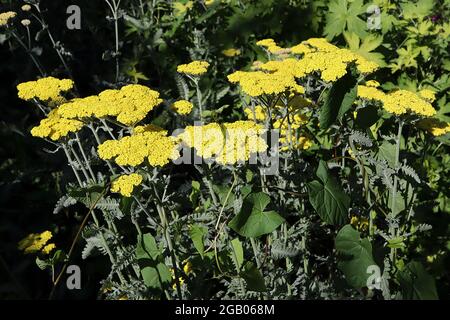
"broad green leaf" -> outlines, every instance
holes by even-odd
[[[207,229],[205,226],[197,225],[192,225],[189,231],[189,235],[191,239],[193,242],[194,246],[201,256],[203,257],[204,253],[204,239],[207,233]]]
[[[329,224],[340,225],[344,224],[347,219],[348,210],[350,202],[350,198],[348,197],[334,178],[328,171],[326,163],[324,161],[320,161],[316,174],[320,181],[315,180],[309,183],[308,184],[309,201],[322,219],[324,221]]]
[[[138,259],[149,259],[156,260],[157,258],[161,253],[158,247],[157,246],[155,238],[149,233],[145,234],[140,237],[138,235],[138,242],[136,251],[136,255]]]
[[[326,97],[324,104],[321,109],[319,117],[320,125],[321,129],[326,129],[330,127],[337,119],[342,117],[351,107],[353,103],[356,98],[356,87],[357,82],[355,78],[348,72],[347,74],[335,82],[330,89]]]
[[[161,251],[157,246],[155,238],[151,234],[147,233],[138,238],[138,241],[136,251],[136,255],[141,270],[141,274],[144,280],[144,282],[148,287],[156,289],[162,289],[164,285],[170,284],[171,278],[171,274],[169,268],[164,264]]]
[[[376,264],[373,258],[372,250],[372,246],[370,242],[367,238],[361,239],[360,237],[360,233],[354,229],[351,225],[345,225],[338,233],[335,240],[335,245],[339,255],[338,268],[343,272],[348,283],[355,288],[361,288],[367,286],[367,280],[370,275],[367,271],[368,271],[369,266],[377,265]]]
[[[231,228],[242,236],[255,238],[265,234],[271,233],[273,231],[285,221],[279,214],[274,211],[264,211],[265,207],[270,203],[270,197],[266,194],[260,191],[259,193],[251,194],[245,198],[240,213],[233,218],[229,223],[229,227]]]
[[[141,268],[141,274],[143,278],[145,285],[151,288],[160,289],[169,284],[171,280],[171,273],[169,268],[163,263],[159,262],[154,266],[148,266]]]
[[[435,300],[439,299],[433,277],[428,274],[422,264],[413,260],[412,262],[408,263],[404,269],[398,273],[398,278],[403,296],[403,299],[412,300]]]
[[[247,286],[247,289],[251,291],[264,292],[267,290],[265,283],[264,278],[261,273],[253,262],[248,262],[244,265],[243,270],[240,275],[245,281]]]
[[[362,38],[366,35],[367,23],[357,16],[365,13],[366,7],[361,0],[348,1],[346,0],[334,0],[330,2],[328,13],[326,17],[326,25],[324,29],[324,32],[328,40],[331,40],[335,37],[341,34],[346,30],[353,32]]]

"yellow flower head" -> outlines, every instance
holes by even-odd
[[[78,131],[84,126],[83,122],[77,120],[69,119],[64,118],[59,115],[58,109],[53,109],[45,119],[41,120],[39,126],[34,127],[31,131],[32,136],[36,137],[45,138],[49,138],[54,141],[56,141],[63,137],[66,137],[69,133]]]
[[[188,260],[184,266],[183,265],[183,270],[186,275],[190,274],[192,271],[193,267],[191,262],[189,261]]]
[[[26,12],[31,10],[32,8],[30,5],[26,4],[27,5],[23,5],[21,8],[21,10]]]
[[[371,80],[367,81],[365,85],[368,87],[372,87],[376,88],[380,86],[380,83],[378,81],[374,80]]]
[[[426,130],[434,136],[440,136],[446,134],[450,131],[450,123],[449,123],[432,118],[428,118],[426,119],[422,119],[422,120],[418,122],[418,126],[421,128]]]
[[[265,141],[259,136],[265,131],[261,126],[252,121],[239,121],[232,123],[226,123],[222,124],[212,123],[201,126],[187,126],[185,130],[179,137],[184,144],[191,148],[195,149],[198,155],[206,159],[212,159],[221,164],[234,164],[247,161],[250,159],[251,154],[265,151],[268,147]]]
[[[178,66],[177,69],[178,72],[190,75],[198,76],[203,74],[206,73],[209,66],[209,63],[205,61],[194,61],[188,64],[183,64]]]
[[[61,100],[61,94],[68,91],[72,89],[74,84],[72,80],[68,79],[59,79],[52,77],[47,77],[32,81],[22,83],[17,86],[19,99],[20,98],[24,100],[29,101],[33,99],[37,99],[41,101],[46,102],[57,100],[57,101]]]
[[[436,111],[429,102],[426,101],[416,94],[410,91],[404,90],[398,90],[391,93],[387,94],[383,101],[385,110],[396,115],[401,115],[410,112],[420,116],[430,117],[436,114]]]
[[[269,48],[268,47],[276,46],[276,41],[275,43],[274,39],[269,38],[267,39],[263,39],[256,42],[256,45],[263,47]]]
[[[80,99],[74,99],[69,102],[62,105],[58,108],[58,113],[66,118],[73,119],[80,119],[96,117],[101,118],[109,116],[126,125],[132,126],[145,118],[149,112],[150,112],[163,101],[159,97],[159,93],[145,86],[133,84],[122,87],[120,90],[108,89],[102,92],[97,96],[92,96]]]
[[[111,189],[112,192],[119,193],[124,196],[127,197],[131,197],[131,193],[132,193],[135,187],[140,185],[143,179],[141,175],[135,173],[131,173],[133,174],[119,176],[120,177],[112,182]]]
[[[124,137],[118,140],[109,140],[99,145],[98,149],[99,157],[104,160],[114,159],[115,162],[120,165],[137,166],[141,164],[147,159],[149,164],[154,167],[166,165],[171,160],[176,160],[179,156],[176,141],[173,137],[168,137],[167,132],[161,128],[151,125],[146,126],[136,127],[132,135]]]
[[[233,57],[237,56],[241,54],[241,50],[233,48],[228,48],[230,49],[226,49],[222,51],[222,54],[228,57]]]
[[[12,11],[10,11],[6,12],[0,13],[0,27],[8,25],[9,21],[16,17],[17,13]]]
[[[248,107],[244,109],[244,111],[246,115],[248,120],[259,121],[265,121],[266,117],[266,115],[264,109],[261,105],[258,105],[254,107],[254,110]]]
[[[41,251],[47,243],[52,237],[52,233],[49,231],[45,231],[41,233],[34,233],[30,234],[19,242],[18,247],[19,250],[24,251],[25,254],[35,253]],[[46,249],[46,250],[42,252],[47,255],[51,250]]]
[[[420,91],[419,94],[421,97],[431,103],[435,101],[435,100],[436,99],[435,92],[429,89],[424,89]]]
[[[41,252],[46,255],[50,254],[56,247],[57,246],[53,243],[49,243],[51,244],[48,244],[43,248]]]
[[[190,113],[192,111],[193,107],[192,103],[186,100],[181,100],[174,102],[172,106],[171,106],[173,110],[179,114],[186,115]]]

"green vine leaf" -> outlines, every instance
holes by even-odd
[[[229,227],[241,235],[247,237],[255,238],[272,232],[285,221],[276,211],[263,211],[270,202],[270,197],[266,194],[262,192],[257,193],[251,194],[245,198],[240,213],[233,218],[229,223]]]
[[[308,183],[309,200],[312,205],[323,221],[330,224],[341,225],[345,223],[347,219],[347,215],[350,202],[350,198],[348,196],[330,173],[327,168],[326,162],[320,161],[316,174],[320,181],[316,180]]]
[[[338,267],[344,274],[348,284],[356,288],[361,288],[367,286],[367,280],[370,275],[367,271],[370,266],[376,265],[372,253],[372,246],[368,238],[360,239],[360,233],[354,229],[351,225],[345,225],[338,233],[335,240],[335,245],[339,255]]]

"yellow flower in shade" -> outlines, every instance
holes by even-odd
[[[374,80],[371,80],[367,81],[365,85],[368,87],[372,87],[376,88],[380,86],[380,83],[378,81]]]
[[[363,232],[368,230],[369,226],[369,222],[367,218],[364,217],[352,216],[350,222],[351,225],[359,231]]]
[[[419,94],[421,97],[431,103],[432,102],[434,102],[436,98],[435,93],[435,92],[429,89],[424,89],[420,91]]]
[[[209,66],[209,63],[205,61],[194,61],[188,64],[183,64],[178,66],[177,69],[178,72],[190,75],[198,76],[203,74],[206,73]]]
[[[186,115],[190,113],[192,111],[193,107],[192,103],[186,100],[180,100],[173,103],[173,105],[171,107],[173,110],[179,114]]]
[[[189,261],[187,261],[183,267],[183,270],[186,275],[190,274],[192,271],[192,267],[193,267],[191,262]]]
[[[264,109],[261,105],[256,105],[253,110],[249,107],[245,108],[244,111],[246,115],[248,120],[259,121],[263,122],[266,118],[266,115]]]
[[[21,19],[21,24],[26,27],[30,25],[31,23],[32,22],[28,19],[23,19],[22,21]]]
[[[450,123],[449,123],[432,118],[426,118],[428,119],[423,119],[418,122],[418,126],[423,129],[426,130],[434,136],[440,136],[446,134],[450,131]]]
[[[172,267],[170,270],[170,271],[172,275],[172,280],[173,282],[172,287],[175,291],[177,287],[177,286],[175,274],[175,272]],[[179,285],[181,286],[185,283],[185,279],[183,277],[179,277],[178,280]]]
[[[36,253],[42,250],[47,243],[52,237],[52,233],[49,231],[45,231],[41,233],[34,233],[30,234],[19,242],[18,247],[19,250],[24,251],[25,254]],[[47,251],[47,249],[44,253],[45,255]]]
[[[118,178],[112,182],[111,189],[112,192],[119,193],[124,196],[127,197],[131,197],[131,193],[132,193],[135,187],[140,185],[143,179],[141,175],[134,173],[127,175],[123,175]]]
[[[104,160],[114,159],[115,162],[120,165],[137,166],[141,164],[147,159],[149,164],[154,167],[166,165],[171,160],[177,159],[179,155],[175,138],[167,136],[167,132],[161,128],[151,125],[136,127],[132,135],[124,137],[118,140],[109,140],[99,145],[98,150],[99,157]]]
[[[269,48],[268,47],[276,46],[276,41],[275,43],[274,39],[269,38],[267,39],[263,39],[256,42],[256,45],[263,47]]]
[[[222,51],[222,54],[228,57],[233,57],[237,56],[241,54],[241,50],[233,48],[228,48],[230,49],[226,49]]]
[[[195,149],[198,155],[206,159],[215,159],[215,161],[223,165],[241,163],[249,160],[251,155],[256,153],[265,151],[268,147],[265,141],[259,136],[264,133],[263,127],[252,121],[236,121],[238,122],[221,124],[213,123],[201,126],[188,126],[183,133],[179,135],[180,140],[189,147]]]
[[[109,89],[102,92],[97,96],[91,96],[79,99],[74,99],[62,105],[58,108],[58,113],[65,118],[74,119],[94,118],[112,117],[125,125],[132,126],[144,119],[147,115],[151,111],[163,101],[159,97],[159,93],[145,86],[133,84],[125,86],[118,90]]]
[[[9,20],[11,20],[16,17],[17,13],[12,11],[10,11],[6,12],[0,13],[0,27],[5,26],[11,21]]]
[[[36,137],[45,138],[49,138],[54,141],[56,141],[66,136],[70,133],[79,131],[83,126],[83,122],[77,120],[62,118],[58,113],[58,109],[54,109],[48,114],[47,118],[43,119],[38,126],[32,128],[31,132],[32,136]]]
[[[55,100],[61,100],[61,94],[68,91],[72,89],[74,84],[72,80],[68,79],[59,79],[52,77],[47,77],[32,81],[22,83],[17,86],[19,98],[28,101],[35,99],[38,99],[44,102],[47,102]]]
[[[26,12],[31,10],[32,9],[30,5],[26,4],[27,5],[23,5],[21,8],[21,10]]]
[[[53,243],[49,243],[51,244],[48,244],[43,248],[41,252],[46,255],[50,254],[56,247],[57,246]]]

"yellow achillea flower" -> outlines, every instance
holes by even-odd
[[[16,17],[17,13],[12,11],[10,11],[6,12],[0,13],[0,27],[5,26],[11,21],[9,20],[11,20]]]
[[[56,247],[57,246],[53,243],[49,243],[51,244],[48,244],[43,248],[41,252],[46,255],[50,254],[52,250],[53,251]]]
[[[122,165],[137,166],[143,163],[146,158],[151,166],[163,166],[179,157],[175,138],[167,136],[167,132],[161,128],[152,125],[144,126],[136,127],[132,135],[124,137],[118,140],[109,140],[99,145],[98,150],[99,157],[104,160],[114,159],[117,164]]]
[[[34,233],[30,234],[19,242],[18,245],[18,249],[24,251],[25,254],[35,253],[41,251],[47,243],[52,237],[52,233],[49,231],[45,231],[41,233]],[[46,254],[47,250],[49,254],[48,248],[44,253],[45,254]]]
[[[34,127],[31,131],[32,136],[36,137],[45,138],[49,138],[54,141],[56,141],[63,137],[66,137],[70,133],[79,131],[83,126],[83,122],[77,120],[69,119],[64,118],[59,115],[58,109],[54,109],[48,114],[47,118],[43,119],[38,126]]]
[[[68,79],[59,79],[52,77],[47,77],[32,81],[22,83],[17,86],[19,99],[20,98],[24,100],[29,101],[33,99],[38,99],[45,102],[50,101],[61,101],[61,94],[68,91],[72,89],[74,84],[72,80]]]
[[[418,122],[418,126],[421,128],[426,130],[434,136],[440,136],[450,132],[450,123],[449,123],[432,118],[427,118],[429,119],[422,119],[422,120]]]
[[[376,88],[380,86],[380,83],[378,81],[374,80],[371,80],[367,81],[365,85],[368,87],[372,87]]]
[[[30,5],[26,4],[27,5],[23,5],[21,8],[21,10],[26,12],[31,10],[32,8]]]
[[[358,97],[363,98],[361,99],[380,101],[378,102],[383,102],[386,97],[386,94],[380,90],[376,88],[371,86],[367,86],[367,82],[366,86],[362,85],[358,85],[357,91]]]
[[[187,261],[183,267],[183,270],[186,275],[190,274],[191,273],[193,268],[191,267],[193,267],[191,262],[189,261]]]
[[[210,159],[214,158],[217,163],[224,164],[235,164],[239,162],[244,162],[250,159],[251,154],[265,151],[268,147],[265,141],[260,136],[264,131],[263,127],[252,121],[236,121],[238,122],[221,124],[213,123],[201,126],[187,126],[185,130],[179,137],[184,144],[191,148],[195,148],[198,155],[206,159]]]
[[[159,93],[145,86],[133,84],[122,87],[120,90],[115,90],[109,89],[102,92],[97,96],[91,96],[79,99],[74,99],[67,103],[61,105],[58,110],[59,114],[66,118],[73,119],[93,118],[91,117],[101,118],[109,116],[126,125],[131,126],[144,119],[150,111],[151,111],[163,101],[159,97]]]
[[[432,102],[434,102],[436,98],[435,93],[435,92],[429,89],[424,89],[420,91],[419,94],[421,97],[431,103]]]
[[[429,102],[426,101],[414,93],[406,90],[397,90],[397,91],[387,94],[383,101],[384,109],[391,113],[397,115],[401,115],[407,113],[408,111],[416,114],[421,116],[430,117],[436,114],[436,111]]]
[[[143,179],[141,175],[134,173],[127,175],[123,175],[118,178],[112,182],[111,189],[112,192],[119,193],[124,196],[127,197],[131,197],[131,194],[136,186],[140,185]]]
[[[380,90],[374,87],[359,85],[357,91],[360,98],[368,100],[373,100],[381,102],[383,104],[383,108],[390,113],[397,115],[405,114],[409,112],[421,116],[430,117],[436,114],[436,111],[430,103],[420,96],[413,92],[405,90],[398,90],[387,94]]]
[[[255,71],[249,72],[241,71],[237,71],[232,74],[228,75],[228,80],[232,83],[239,83],[243,91],[250,96],[255,97],[265,94],[269,95],[272,94],[277,94],[289,91],[289,92],[304,93],[304,88],[296,82],[295,78],[292,76],[283,72],[271,72]]]
[[[250,108],[248,107],[244,109],[244,113],[246,114],[248,120],[259,121],[263,122],[266,118],[266,115],[264,110],[262,106],[261,105],[257,105],[254,107],[254,111]]]
[[[379,66],[375,63],[367,60],[362,56],[347,49],[341,49],[329,43],[326,39],[320,38],[312,38],[310,39],[290,48],[291,53],[295,54],[302,55],[302,59],[298,60],[299,64],[298,68],[306,75],[315,72],[320,72],[322,80],[329,82],[335,81],[345,75],[347,67],[351,63],[355,63],[358,71],[365,74],[374,72]],[[299,74],[298,76],[303,76]]]
[[[341,49],[329,43],[324,39],[319,39],[313,38],[289,49],[284,49],[277,46],[273,39],[265,39],[257,42],[258,45],[265,47],[272,53],[279,54],[279,58],[290,53],[297,54],[301,53],[302,57],[299,59],[293,57],[280,60],[271,61],[257,66],[258,70],[248,72],[238,71],[228,76],[228,80],[233,83],[239,83],[243,91],[249,95],[255,97],[265,94],[277,94],[288,91],[292,93],[304,93],[304,88],[297,83],[297,79],[301,78],[314,73],[320,73],[321,79],[327,82],[333,82],[344,76],[347,72],[348,66],[354,63],[358,71],[364,74],[373,72],[378,68],[377,64],[367,60],[361,56],[346,49]]]
[[[369,223],[368,219],[364,217],[352,216],[351,219],[350,224],[354,227],[359,231],[364,232],[362,231],[367,231],[369,227]]]
[[[193,107],[192,103],[186,100],[181,100],[174,102],[172,106],[171,107],[173,110],[179,114],[186,115],[190,113],[192,111]]]
[[[228,48],[230,49],[226,49],[222,51],[222,54],[228,57],[233,57],[237,56],[241,54],[241,50],[233,48]]]
[[[203,74],[206,73],[209,66],[209,63],[205,61],[193,61],[192,63],[179,65],[177,68],[177,72],[186,74],[191,75],[198,76]]]

